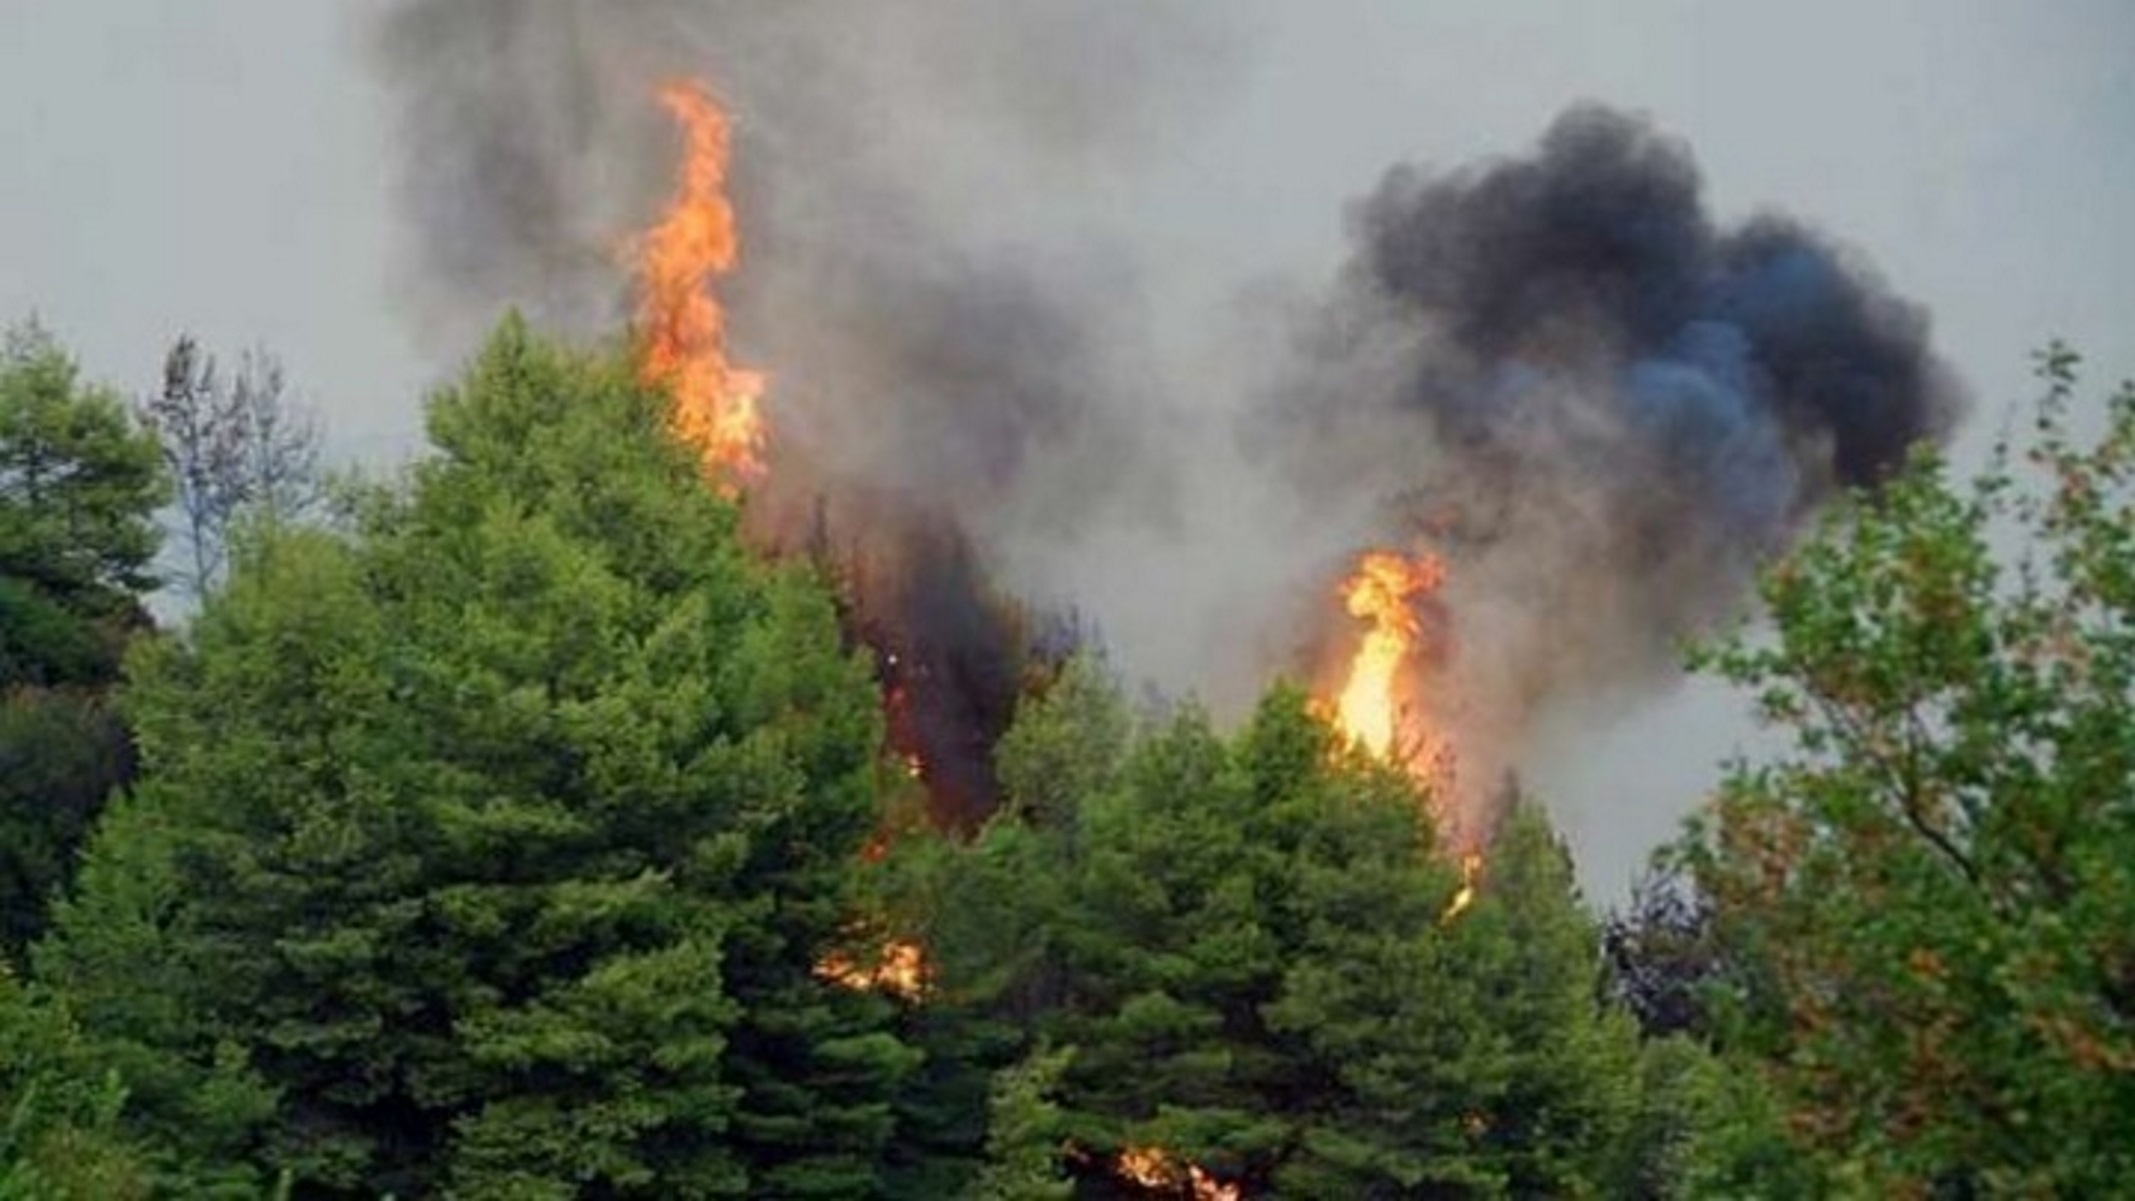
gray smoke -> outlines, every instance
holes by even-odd
[[[613,337],[630,319],[627,235],[648,225],[667,194],[679,144],[653,93],[671,76],[702,77],[735,119],[734,186],[744,262],[721,291],[732,312],[736,361],[770,372],[771,474],[751,497],[751,526],[788,550],[832,548],[850,567],[856,626],[876,650],[950,820],[965,821],[988,806],[989,752],[1020,681],[1021,624],[994,574],[1012,548],[1071,541],[1082,530],[1160,512],[1172,504],[1137,335],[1139,279],[1114,237],[1076,213],[1075,193],[1158,152],[1211,103],[1232,51],[1190,1],[960,0],[404,0],[387,10],[376,49],[400,118],[401,187],[409,236],[406,279],[426,329],[459,354],[509,305],[550,328],[588,338]]]
[[[1530,156],[1442,174],[1398,168],[1354,212],[1355,254],[1306,340],[1303,375],[1263,434],[1292,465],[1307,497],[1367,492],[1383,503],[1373,519],[1385,539],[1426,544],[1450,559],[1446,660],[1459,710],[1442,715],[1486,742],[1516,743],[1543,706],[1661,678],[1675,668],[1678,641],[1739,608],[1755,562],[1782,548],[1839,488],[1876,485],[1900,465],[1912,444],[1945,435],[1961,408],[1949,374],[1930,351],[1926,313],[1892,293],[1864,262],[1800,223],[1772,215],[1724,229],[1707,213],[1690,151],[1637,117],[1590,105],[1563,113]]]
[[[898,5],[836,0],[406,0],[389,10],[377,42],[381,67],[400,111],[401,191],[411,219],[407,282],[423,304],[424,325],[458,353],[510,304],[552,328],[594,337],[610,335],[629,317],[624,247],[663,201],[677,143],[651,92],[662,79],[683,73],[708,79],[737,121],[736,192],[744,230],[743,268],[727,290],[737,314],[738,357],[773,370],[778,440],[795,459],[872,489],[917,491],[941,506],[982,511],[1025,495],[1006,481],[1122,463],[1140,444],[1128,415],[1145,404],[1130,381],[1138,286],[1131,266],[1100,232],[1068,228],[1053,197],[1159,149],[1207,105],[1228,59],[1225,39],[1184,0],[1091,4],[1068,0],[933,0]],[[1048,513],[1077,495],[1108,497],[1117,489],[1046,488]]]
[[[1511,762],[1538,721],[1577,703],[1670,678],[1678,639],[1738,610],[1756,560],[1784,546],[1837,488],[1882,480],[1914,441],[1943,435],[1959,407],[1917,307],[1895,296],[1858,257],[1798,223],[1772,216],[1724,229],[1707,213],[1689,151],[1629,116],[1590,106],[1566,112],[1531,155],[1448,172],[1398,168],[1353,212],[1354,256],[1328,291],[1184,362],[1145,338],[1143,260],[1101,219],[1103,187],[1181,146],[1225,91],[1242,46],[1212,5],[1176,0],[400,0],[384,19],[377,56],[400,115],[410,288],[424,326],[459,354],[510,304],[567,333],[611,337],[629,319],[624,240],[647,224],[665,197],[677,143],[651,92],[668,75],[703,76],[733,112],[744,263],[729,287],[738,362],[769,371],[774,468],[751,513],[784,544],[864,547],[868,593],[859,623],[904,678],[933,763],[954,760],[957,817],[985,809],[984,732],[1005,721],[1019,636],[999,592],[1082,609],[1127,668],[1235,711],[1276,671],[1324,672],[1345,653],[1333,585],[1362,547],[1427,545],[1449,559],[1449,584],[1427,615],[1436,641],[1424,702],[1485,770]]]

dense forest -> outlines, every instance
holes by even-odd
[[[977,829],[936,830],[912,767],[891,748],[879,668],[852,633],[846,583],[829,564],[763,556],[623,352],[555,346],[513,317],[427,412],[430,451],[391,480],[326,480],[269,364],[226,375],[181,342],[161,393],[137,404],[87,382],[50,334],[18,329],[0,364],[0,1198],[293,1197],[1261,1198],[2116,1196],[2135,1169],[2135,387],[2086,404],[2073,353],[2044,352],[2035,417],[1969,481],[1933,454],[1847,505],[1763,578],[1761,620],[1695,650],[1693,666],[1739,684],[1785,749],[1739,764],[1618,912],[1590,908],[1541,798],[1510,796],[1475,869],[1441,843],[1418,778],[1347,743],[1303,690],[1277,682],[1237,729],[1183,700],[1143,701],[1093,649],[1031,659],[995,760],[1003,801]],[[160,623],[147,602],[169,584],[192,600]]]

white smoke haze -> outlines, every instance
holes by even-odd
[[[1874,484],[1913,440],[1946,435],[1959,407],[1918,312],[1826,238],[1776,218],[1723,229],[1707,214],[1690,151],[1623,113],[1575,107],[1515,157],[1471,167],[1394,170],[1351,214],[1353,255],[1321,283],[1275,287],[1222,314],[1155,313],[1154,298],[1174,293],[1118,203],[1139,171],[1179,150],[1250,71],[1253,34],[1207,3],[998,0],[405,0],[377,31],[377,62],[398,107],[409,288],[426,331],[468,347],[507,305],[581,338],[613,337],[629,316],[624,244],[663,201],[676,143],[650,94],[667,76],[703,76],[734,113],[743,264],[728,290],[740,364],[768,371],[773,446],[764,512],[826,514],[832,537],[901,545],[912,527],[951,528],[1010,595],[1085,618],[1123,673],[1238,713],[1274,674],[1322,672],[1340,629],[1333,587],[1360,549],[1429,547],[1449,562],[1425,704],[1483,778],[1518,764],[1530,732],[1669,685],[1679,640],[1736,611],[1756,559],[1782,547],[1837,486]]]

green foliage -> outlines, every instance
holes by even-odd
[[[1715,905],[1721,936],[1755,966],[1727,994],[1730,1043],[1767,1061],[1800,1142],[1855,1189],[1880,1195],[2110,1195],[2135,1170],[2135,876],[2135,474],[2135,388],[2124,386],[2107,402],[2103,433],[2085,445],[2070,432],[2076,357],[2058,347],[2041,359],[2047,393],[2028,458],[2040,481],[2026,487],[2007,447],[1969,488],[1954,483],[1933,455],[1846,514],[1764,582],[1775,632],[1769,640],[1736,639],[1704,655],[1704,665],[1755,692],[1763,717],[1792,734],[1795,749],[1769,766],[1740,765],[1678,853]]]
[[[1834,1196],[1838,1185],[1792,1145],[1776,1097],[1756,1070],[1745,1071],[1685,1036],[1667,1036],[1644,1044],[1638,1066],[1639,1104],[1624,1144],[1626,1158],[1616,1195],[1646,1199],[1697,1198],[1806,1198]]]
[[[890,1031],[891,1003],[826,983],[812,970],[851,919],[852,866],[873,824],[880,718],[863,663],[842,651],[828,595],[811,580],[757,566],[735,541],[736,515],[664,429],[662,398],[639,388],[622,365],[551,350],[513,320],[429,415],[437,456],[415,469],[406,490],[370,496],[351,535],[269,530],[239,548],[229,587],[210,598],[187,639],[149,645],[133,660],[129,702],[145,770],[135,798],[101,830],[79,891],[38,959],[46,983],[138,1095],[138,1125],[172,1156],[199,1144],[291,1173],[299,1190],[469,1196],[867,1196],[893,1120],[891,1096],[915,1057]]]
[[[1445,917],[1460,877],[1436,852],[1426,810],[1408,777],[1343,750],[1296,690],[1276,689],[1241,734],[1225,739],[1191,709],[1136,731],[1116,693],[1088,663],[1072,665],[1046,698],[1028,707],[1001,750],[1011,806],[968,847],[922,844],[906,851],[907,900],[936,964],[939,1006],[959,1006],[1022,1030],[1029,1046],[1057,1048],[999,1076],[994,1120],[1012,1103],[1015,1124],[993,1131],[995,1157],[1016,1146],[1013,1173],[996,1157],[983,1180],[1042,1180],[1064,1165],[1095,1187],[1128,1149],[1155,1148],[1259,1196],[1603,1195],[1618,1172],[1619,1146],[1637,1103],[1635,1032],[1597,1003],[1598,943],[1573,894],[1568,864],[1538,815],[1521,809],[1498,844],[1480,901],[1457,919]]]
[[[23,687],[0,694],[0,953],[16,959],[44,928],[48,899],[70,878],[79,849],[106,798],[129,778],[133,756],[127,735],[103,695],[87,689]]]
[[[1053,1098],[1073,1053],[1039,1048],[996,1075],[989,1099],[986,1167],[965,1195],[968,1201],[1064,1201],[1073,1194],[1073,1183],[1065,1177],[1060,1161],[1065,1142],[1064,1114]]]
[[[247,1163],[258,1128],[272,1116],[277,1094],[254,1073],[240,1044],[220,1031],[210,1010],[215,980],[200,969],[192,948],[198,937],[194,914],[183,902],[171,814],[157,806],[124,796],[106,811],[80,869],[74,895],[54,908],[55,934],[35,947],[36,980],[20,1013],[65,1036],[16,1043],[0,1059],[0,1071],[84,1082],[114,1074],[127,1088],[127,1129],[147,1146],[161,1191],[204,1197],[249,1198],[261,1195],[260,1177]]]
[[[8,332],[0,349],[0,690],[22,685],[101,684],[113,678],[128,632],[145,622],[137,598],[156,584],[146,571],[160,543],[152,516],[167,494],[155,440],[133,423],[124,404],[111,392],[83,385],[75,364],[43,330],[31,325]]]
[[[80,1070],[77,1033],[63,1015],[37,1005],[4,969],[0,969],[0,1201],[130,1201],[152,1195],[152,1177],[140,1152],[123,1132],[118,1119],[127,1095],[115,1071],[96,1075]]]
[[[123,405],[109,392],[82,384],[73,361],[41,330],[32,326],[11,331],[0,346],[0,952],[14,958],[43,927],[47,899],[64,881],[95,811],[128,773],[131,759],[124,734],[108,710],[103,691],[114,679],[128,636],[147,624],[139,595],[155,583],[145,572],[159,541],[152,518],[165,492],[154,440],[133,425]]]

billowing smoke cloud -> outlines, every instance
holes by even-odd
[[[1425,544],[1449,560],[1423,702],[1485,771],[1511,763],[1537,722],[1578,702],[1667,679],[1678,639],[1737,609],[1756,559],[1784,545],[1836,488],[1881,480],[1915,440],[1942,435],[1957,409],[1922,316],[1845,249],[1774,216],[1723,229],[1706,211],[1690,154],[1637,119],[1594,107],[1563,115],[1531,156],[1445,173],[1400,168],[1354,211],[1355,256],[1295,330],[1267,318],[1196,363],[1147,343],[1143,263],[1100,219],[1102,187],[1175,148],[1222,97],[1241,48],[1216,6],[1189,0],[910,0],[400,0],[383,21],[378,58],[401,116],[410,288],[423,323],[458,354],[509,304],[569,333],[612,337],[629,316],[624,241],[661,203],[677,147],[650,93],[676,73],[705,77],[733,111],[744,264],[728,289],[739,363],[770,372],[771,478],[750,500],[755,524],[788,548],[828,549],[851,566],[856,623],[876,650],[947,821],[967,822],[991,804],[990,743],[1008,717],[1030,628],[1009,595],[1089,615],[1121,667],[1234,711],[1277,671],[1324,672],[1344,635],[1333,583],[1364,546]]]
[[[1355,254],[1308,340],[1304,383],[1275,429],[1309,496],[1365,490],[1383,502],[1376,526],[1390,540],[1420,539],[1451,559],[1446,695],[1459,700],[1441,719],[1469,731],[1468,742],[1515,742],[1545,703],[1592,696],[1598,688],[1649,683],[1675,666],[1677,641],[1739,607],[1754,562],[1780,549],[1839,487],[1875,485],[1898,467],[1912,444],[1944,435],[1959,411],[1955,389],[1930,350],[1925,313],[1893,294],[1861,261],[1797,222],[1769,216],[1724,229],[1706,211],[1690,152],[1637,118],[1596,106],[1562,114],[1531,156],[1440,175],[1397,168],[1354,213]]]

